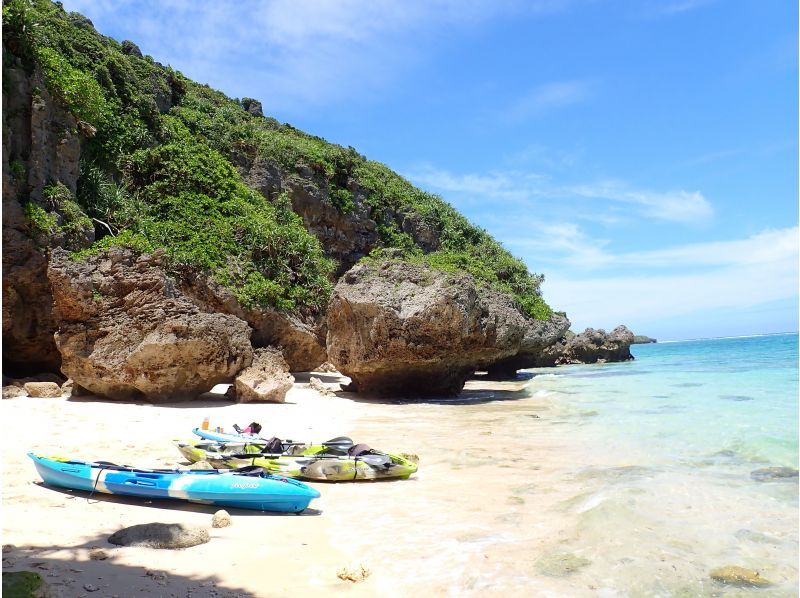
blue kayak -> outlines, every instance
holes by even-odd
[[[199,428],[193,428],[193,433],[203,439],[229,443],[232,442],[242,442],[265,443],[269,441],[269,439],[253,434],[223,433],[210,430],[206,430]]]
[[[141,469],[104,462],[88,462],[51,457],[45,457],[29,452],[28,456],[33,460],[39,474],[45,483],[49,485],[84,491],[134,496],[153,499],[179,499],[197,503],[266,511],[289,512],[299,512],[308,507],[310,501],[320,496],[319,492],[305,484],[295,480],[268,474],[259,468],[244,468],[240,470],[187,470]]]

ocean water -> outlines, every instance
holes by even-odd
[[[421,470],[408,482],[364,486],[338,485],[325,490],[349,508],[333,521],[332,536],[375,568],[374,585],[382,595],[515,596],[798,596],[798,478],[792,475],[798,468],[798,335],[773,336],[681,342],[634,346],[635,362],[529,370],[534,377],[500,384],[476,379],[454,400],[373,402],[360,399],[355,435],[369,444],[419,453]],[[763,588],[730,586],[712,579],[711,571],[728,565],[753,569],[772,584]]]
[[[613,593],[653,595],[797,595],[798,517],[798,335],[788,334],[632,346],[636,360],[624,363],[532,370],[536,375],[527,390],[548,395],[559,420],[586,460],[569,474],[585,483],[584,490],[564,507],[576,531],[569,548],[606,568],[608,587]],[[755,569],[775,584],[768,589],[733,588],[708,581],[708,571],[729,564]]]

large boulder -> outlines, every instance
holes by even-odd
[[[471,275],[446,273],[394,260],[378,263],[361,263],[349,270],[336,285],[329,304],[327,343],[329,358],[338,370],[352,379],[351,390],[384,395],[444,395],[458,393],[478,363],[496,361],[516,354],[529,320],[521,314],[510,296],[478,287]]]
[[[164,270],[164,255],[160,252],[138,256],[132,250],[115,247],[81,261],[71,260],[67,252],[56,248],[52,253],[48,275],[53,291],[55,315],[59,324],[55,339],[62,358],[62,371],[78,385],[95,394],[114,399],[135,399],[160,400],[193,398],[220,383],[231,382],[236,374],[251,363],[253,355],[249,339],[251,330],[245,322],[232,315],[206,313],[180,292]]]
[[[632,360],[633,356],[630,352],[630,346],[633,342],[634,335],[626,326],[620,325],[609,333],[601,329],[588,328],[582,333],[578,334],[568,333],[559,342],[545,350],[538,366],[548,366],[566,364],[579,364],[617,362]]]
[[[193,302],[206,311],[233,315],[247,322],[253,330],[251,341],[253,348],[279,347],[291,371],[312,371],[327,360],[324,323],[322,316],[294,313],[267,308],[246,308],[241,306],[232,292],[212,279],[202,276],[187,276],[180,279],[181,290],[189,296]]]
[[[237,375],[234,385],[236,399],[241,402],[284,402],[286,393],[291,389],[294,381],[293,376],[289,373],[287,364],[279,350],[271,348],[256,349],[252,364]]]

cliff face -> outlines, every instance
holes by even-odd
[[[61,360],[53,339],[56,325],[52,315],[52,296],[47,278],[46,248],[65,244],[58,235],[37,236],[30,218],[26,217],[23,201],[47,209],[56,217],[60,217],[56,206],[46,200],[44,190],[49,183],[60,183],[74,192],[78,183],[81,136],[77,131],[77,121],[49,94],[39,70],[27,74],[19,59],[14,59],[12,65],[4,69],[2,174],[3,178],[3,239],[2,280],[3,306],[3,352],[6,363],[19,370],[58,370]]]
[[[67,371],[104,395],[162,397],[171,392],[166,373],[186,369],[172,341],[188,334],[200,357],[210,351],[187,319],[200,314],[214,343],[229,348],[230,367],[210,365],[190,394],[213,380],[231,379],[254,351],[278,346],[292,371],[311,369],[327,359],[329,351],[362,389],[435,387],[433,380],[453,374],[439,389],[451,393],[476,366],[504,373],[537,364],[570,325],[542,300],[539,287],[543,279],[441,199],[417,189],[382,164],[264,116],[261,104],[250,97],[238,102],[193,81],[143,55],[132,41],[119,43],[98,33],[86,18],[45,0],[9,0],[4,10],[3,179],[3,365],[12,370]],[[116,292],[140,284],[153,290],[147,298],[176,324],[167,332]],[[375,249],[394,256],[369,298],[356,299],[361,277],[374,266],[359,266]],[[106,279],[114,297],[90,298],[68,279]],[[156,338],[168,362],[152,362],[147,338]],[[129,326],[110,336],[107,308]],[[367,342],[369,333],[402,330],[402,337]],[[93,317],[76,320],[67,307],[77,300]],[[415,284],[414,296],[395,296],[394,287]],[[430,288],[412,281],[420,271],[437,282]],[[237,340],[224,340],[224,321],[237,333]],[[383,310],[379,325],[368,319],[379,304]],[[446,281],[456,276],[466,287],[458,292]],[[127,361],[141,364],[119,379]],[[153,385],[136,382],[138,376],[153,376]],[[331,290],[341,276],[343,281],[329,305]],[[400,354],[407,364],[386,365]]]

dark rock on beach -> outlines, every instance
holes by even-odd
[[[139,256],[127,249],[113,248],[81,262],[71,260],[65,251],[53,251],[48,275],[52,285],[56,317],[59,323],[56,342],[62,357],[62,371],[77,384],[95,394],[114,399],[136,399],[159,400],[193,398],[219,383],[230,382],[239,371],[251,363],[253,354],[249,339],[251,330],[246,323],[235,316],[203,312],[177,289],[163,269],[163,255],[158,253]]]
[[[131,526],[117,531],[108,538],[109,543],[124,546],[135,546],[162,549],[177,549],[186,548],[209,542],[210,538],[208,530],[201,527],[182,524],[149,523]]]

